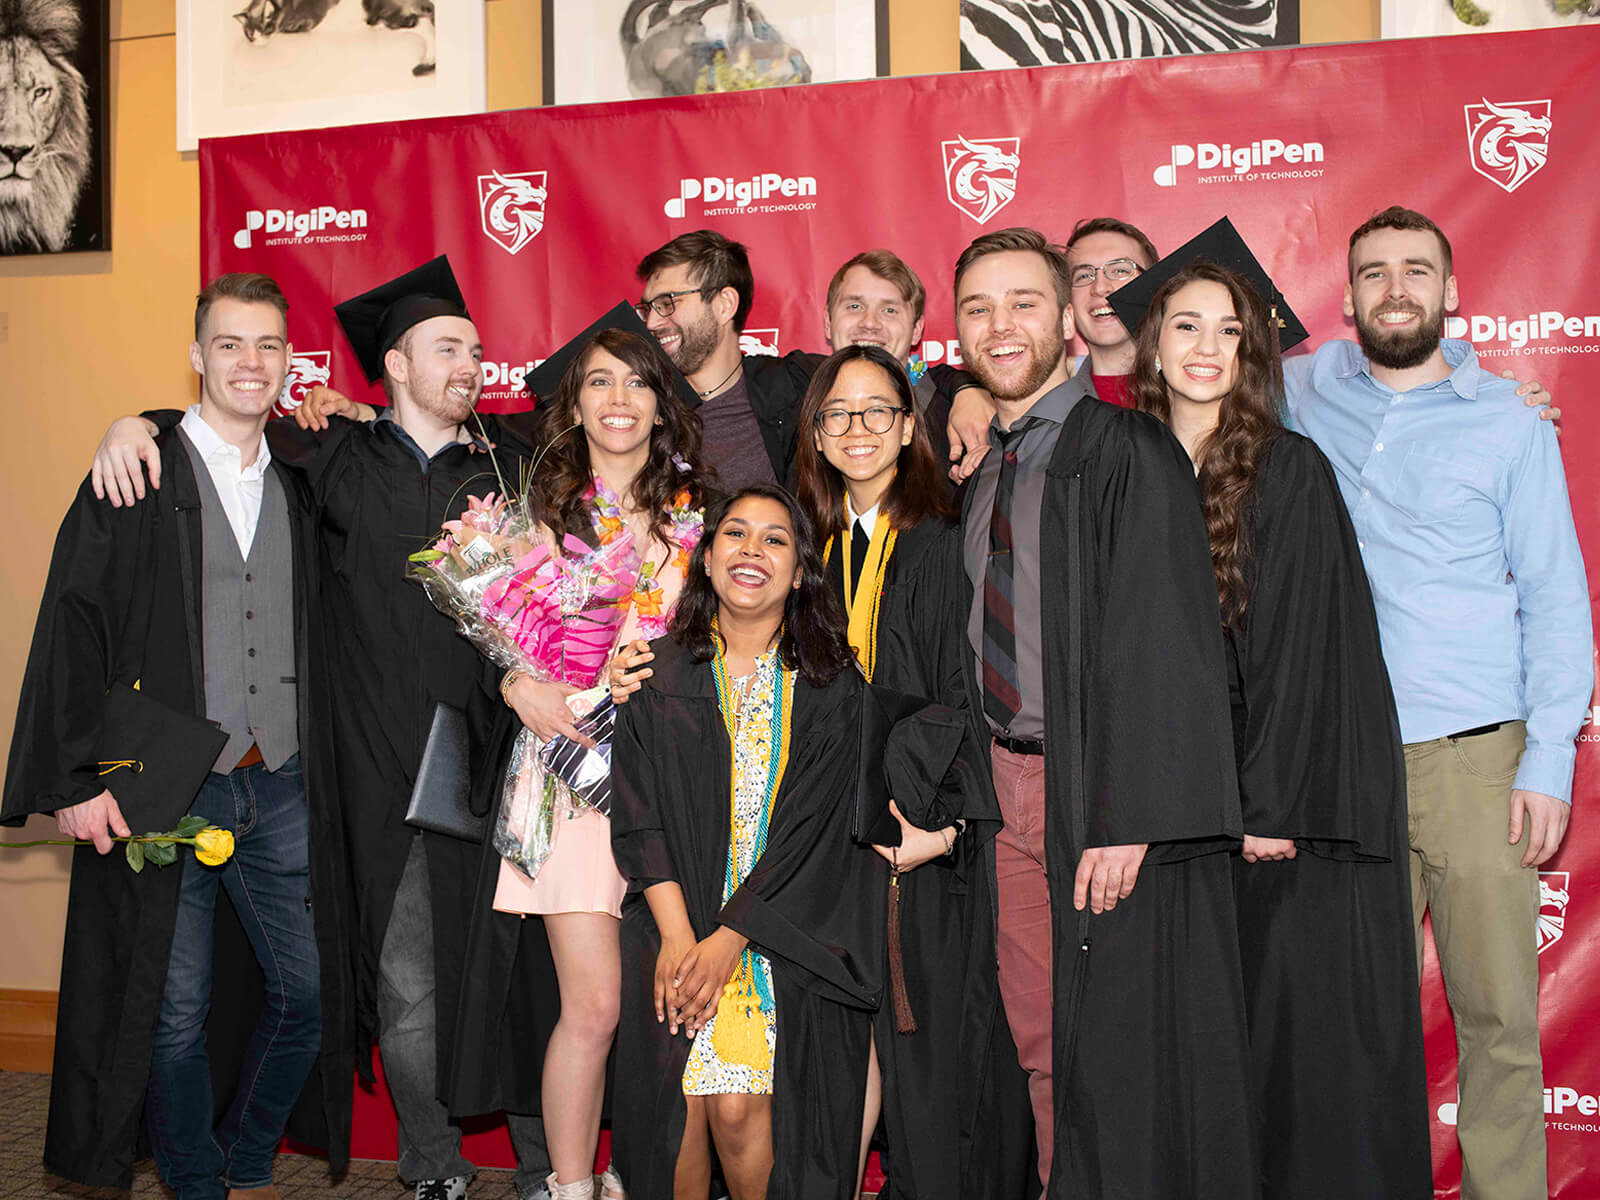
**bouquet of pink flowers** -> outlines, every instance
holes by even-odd
[[[525,670],[538,680],[559,682],[587,689],[568,697],[568,705],[579,718],[608,693],[595,685],[604,670],[639,581],[640,559],[632,534],[622,528],[593,547],[569,533],[559,543],[530,515],[523,501],[494,495],[470,498],[461,519],[447,522],[432,546],[409,557],[408,575],[420,582],[436,607],[454,619],[460,632],[492,661],[505,668]],[[557,812],[571,816],[583,810],[587,802],[539,761],[540,741],[526,728],[519,730],[506,770],[500,812],[492,834],[493,846],[510,863],[531,878],[549,857],[557,831]]]
[[[470,498],[461,519],[447,522],[434,545],[411,556],[407,573],[421,583],[434,605],[454,619],[461,633],[491,660],[504,667],[524,669],[540,679],[587,687],[594,683],[608,659],[635,583],[640,562],[631,536],[625,534],[594,549],[569,533],[558,546],[530,517],[522,501],[491,495]]]

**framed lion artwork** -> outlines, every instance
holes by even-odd
[[[103,250],[111,248],[107,146],[109,34],[109,0],[0,0],[0,191],[0,256]]]

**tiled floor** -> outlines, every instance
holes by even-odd
[[[131,1193],[85,1188],[46,1174],[41,1164],[49,1087],[48,1075],[0,1072],[0,1200],[35,1200],[39,1198],[87,1198],[115,1200],[130,1196],[135,1200],[171,1200],[174,1194],[161,1184],[151,1161],[138,1164]],[[330,1177],[324,1159],[286,1154],[278,1156],[274,1174],[282,1200],[398,1200],[407,1193],[395,1176],[393,1162],[353,1161],[347,1173],[337,1182]],[[515,1194],[510,1170],[480,1170],[472,1188],[473,1200],[513,1200]]]

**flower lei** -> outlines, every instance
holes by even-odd
[[[675,495],[668,510],[666,538],[672,550],[672,563],[681,571],[687,570],[689,559],[703,532],[704,511],[692,505],[689,490],[684,488]],[[639,617],[639,636],[649,641],[667,633],[663,590],[657,577],[661,564],[647,558],[641,564],[633,591],[627,602],[633,605]],[[600,477],[594,476],[585,497],[591,511],[592,526],[600,543],[605,546],[625,533],[626,529],[619,498]]]

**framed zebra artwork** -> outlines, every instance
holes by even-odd
[[[1251,49],[1299,43],[1299,0],[960,0],[961,65],[963,70],[1062,64],[1179,54]]]

